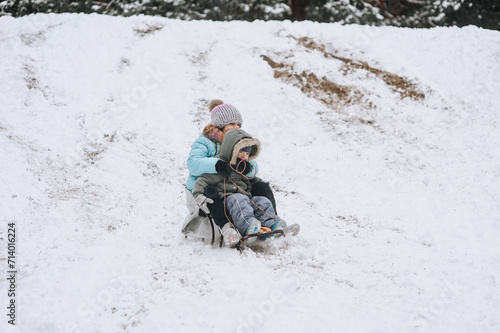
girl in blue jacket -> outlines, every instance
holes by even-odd
[[[206,173],[211,174],[218,173],[225,176],[230,173],[230,168],[227,163],[214,157],[219,153],[221,143],[226,132],[231,129],[240,129],[243,121],[240,112],[233,106],[229,104],[225,104],[222,100],[217,99],[210,101],[209,109],[211,113],[211,123],[205,126],[202,133],[194,142],[188,157],[187,166],[190,173],[186,185],[187,189],[192,192],[196,179],[201,175]],[[246,176],[253,177],[257,172],[257,165],[255,161],[252,165],[252,171]]]

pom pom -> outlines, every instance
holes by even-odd
[[[219,99],[215,99],[210,102],[209,107],[210,112],[216,107],[219,105],[220,105],[225,103],[221,100]]]

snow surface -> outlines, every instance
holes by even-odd
[[[0,132],[1,274],[2,332],[496,332],[500,331],[500,137],[498,129],[500,102],[500,33],[471,27],[423,30],[283,22],[189,22],[142,16],[129,18],[63,14],[0,18]],[[273,184],[280,214],[289,223],[301,223],[302,229],[298,237],[277,239],[256,250],[215,249],[183,238],[180,230],[186,211],[183,185],[188,174],[185,162],[191,145],[209,119],[208,101],[217,97],[238,107],[244,116],[243,128],[263,141],[263,152],[259,158],[260,176]],[[295,74],[304,71],[362,91],[364,97],[352,103],[323,103],[320,97],[302,92],[299,83],[277,77],[262,55],[287,65]],[[342,61],[299,44],[299,37],[307,37],[325,47],[323,51],[408,78],[425,94],[425,99],[404,98],[376,76],[359,70],[342,71]],[[7,325],[7,225],[10,221],[17,226],[17,326]]]

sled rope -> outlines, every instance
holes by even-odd
[[[255,175],[252,177],[248,177],[241,172],[238,171],[238,169],[240,165],[240,163],[245,162],[242,160],[240,160],[236,166],[236,170],[232,165],[230,165],[231,169],[242,176],[248,180],[254,179],[257,176]]]

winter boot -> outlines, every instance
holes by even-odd
[[[224,226],[221,231],[222,231],[222,234],[224,241],[225,246],[230,247],[235,247],[239,242],[241,237],[240,236],[238,232],[233,228],[232,224],[228,222]]]
[[[296,224],[289,225],[291,226],[286,226],[284,230],[285,234],[285,235],[290,236],[296,236],[300,231],[300,225],[295,223]]]
[[[279,220],[275,222],[275,223],[271,228],[272,231],[279,230],[284,230],[286,226],[286,222],[284,220],[280,219]],[[278,237],[282,235],[280,234],[275,234],[274,237]]]
[[[245,233],[245,236],[248,235],[259,233],[259,232],[261,228],[261,222],[259,221],[260,220],[254,219],[250,224]],[[251,244],[255,242],[256,237],[251,237],[246,240],[247,245],[248,244]]]
[[[273,225],[270,229],[272,230],[270,231],[282,230],[285,228],[286,224],[286,223],[284,220],[280,219],[278,219]],[[259,237],[259,239],[264,240],[271,236],[274,237],[278,237],[282,235],[280,234],[276,234],[272,235],[264,235]]]

